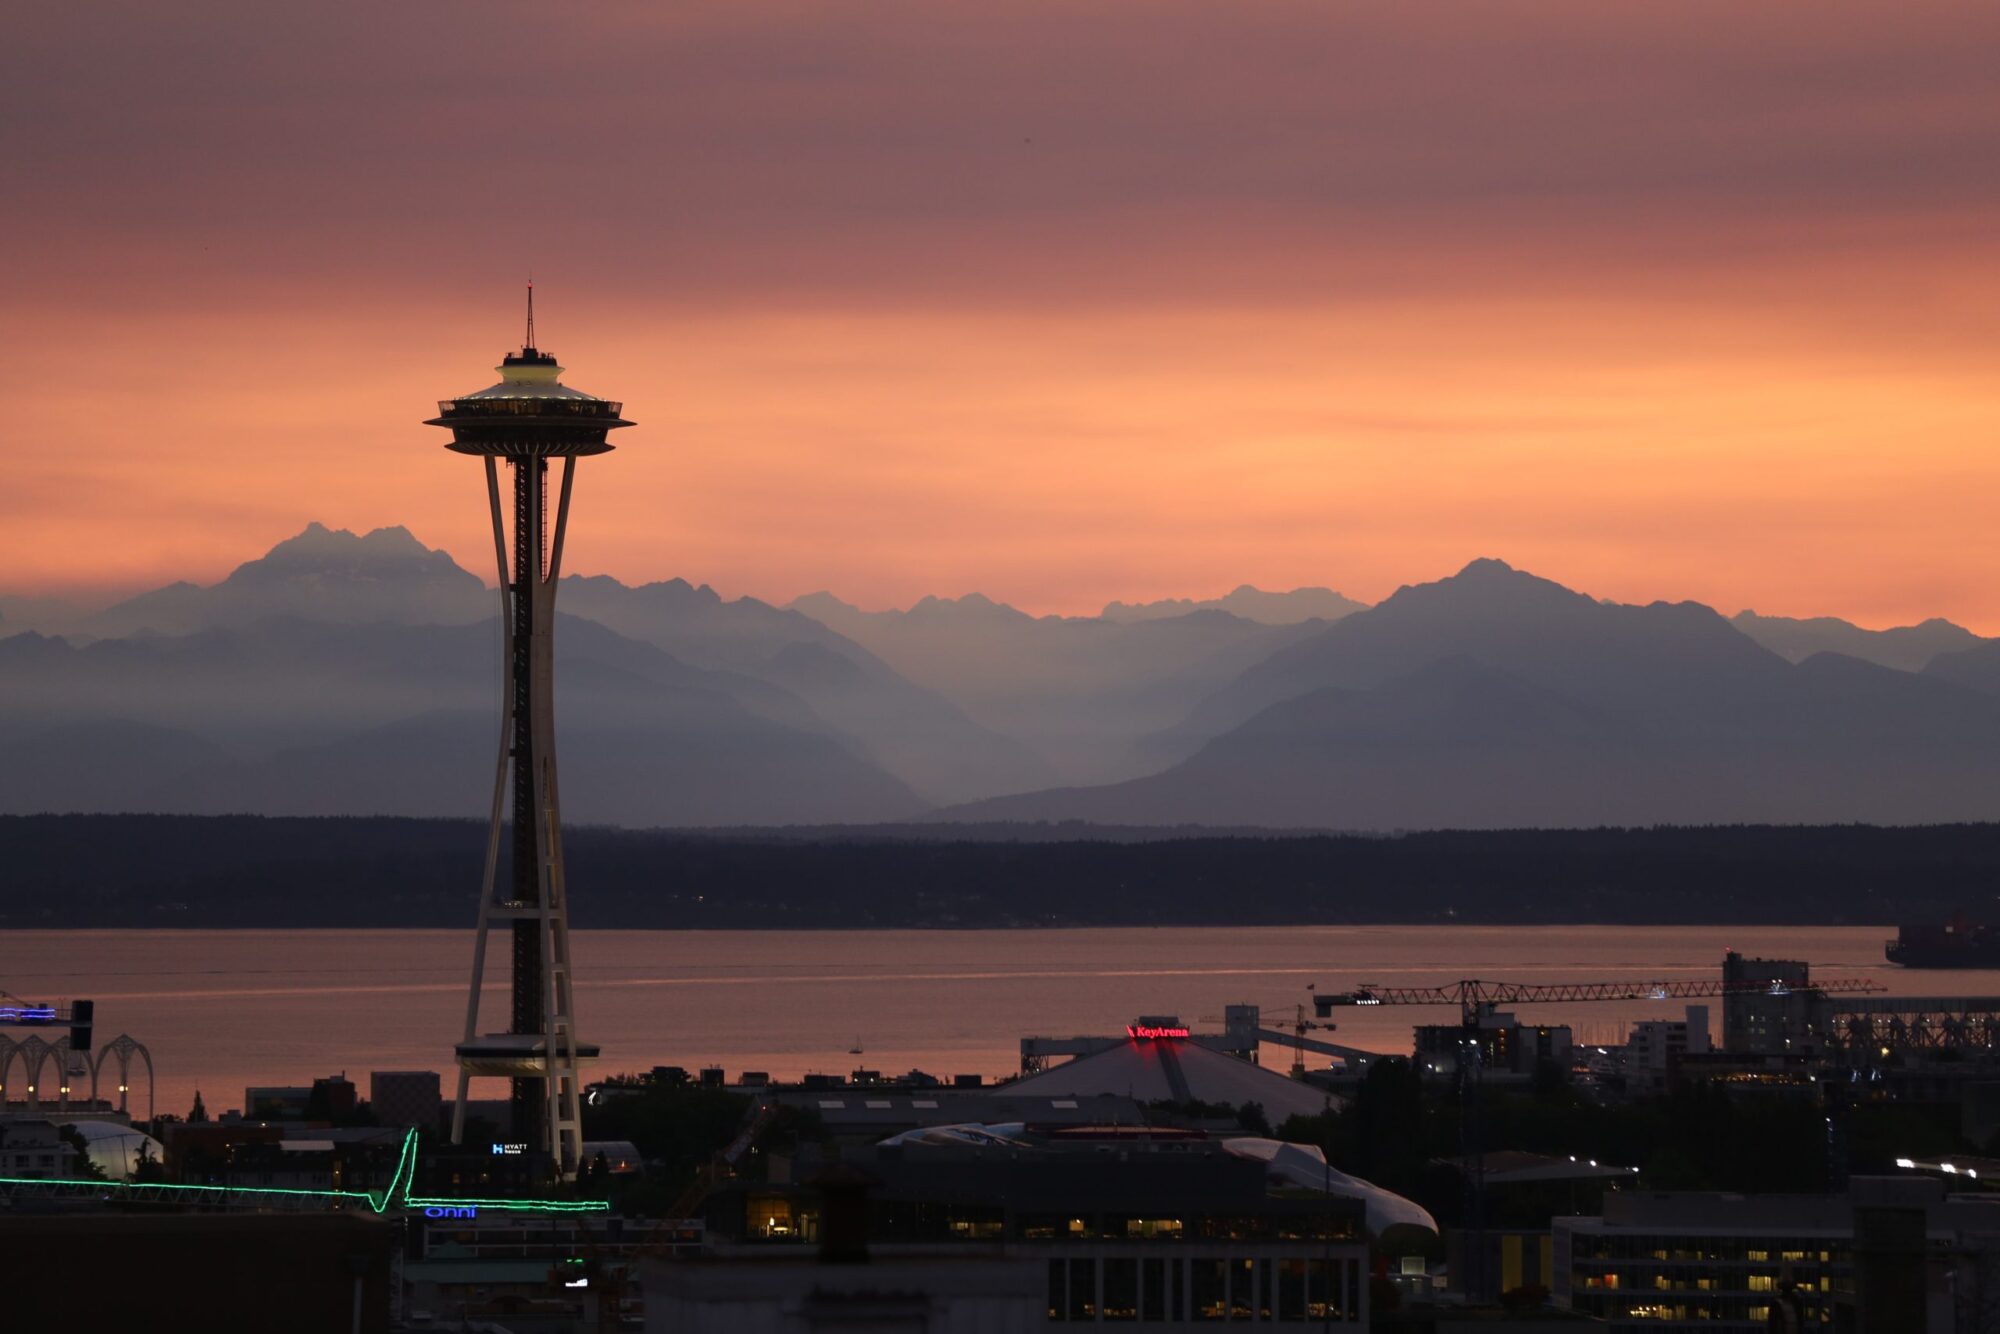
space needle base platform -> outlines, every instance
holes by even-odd
[[[541,1035],[505,1033],[484,1035],[455,1047],[456,1061],[461,1070],[467,1077],[488,1077],[548,1079],[548,1042]],[[601,1053],[599,1046],[588,1042],[559,1044],[559,1060],[572,1058],[579,1063],[597,1059]]]

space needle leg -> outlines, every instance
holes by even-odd
[[[581,1167],[580,1078],[573,1000],[557,771],[553,732],[553,699],[548,700],[541,719],[549,731],[539,748],[544,803],[542,912],[545,950],[544,1049],[546,1055],[548,1116],[552,1155],[561,1178],[572,1180]],[[554,607],[563,556],[569,510],[577,459],[565,457],[547,573],[538,591],[542,597],[540,621],[550,628],[544,651],[552,651]]]
[[[463,1041],[472,1043],[476,1037],[491,912],[493,906],[508,773],[513,701],[511,655],[503,655],[504,671],[500,736],[485,856],[472,973]],[[511,633],[510,585],[505,532],[497,475],[497,460],[489,455],[484,461],[499,575],[500,619],[503,640]],[[470,1073],[461,1062],[458,1078],[450,1138],[453,1145],[462,1143],[468,1102]]]

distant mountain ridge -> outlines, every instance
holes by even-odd
[[[1792,662],[1800,662],[1818,652],[1835,652],[1905,671],[1920,672],[1942,654],[1966,650],[1987,640],[1943,618],[1930,618],[1918,624],[1878,631],[1868,630],[1831,616],[1804,618],[1768,617],[1745,609],[1730,621],[1738,630]]]
[[[2000,801],[2000,695],[1824,652],[1796,665],[1753,642],[1711,609],[1692,603],[1606,604],[1492,560],[1477,560],[1446,580],[1411,587],[1271,655],[1204,700],[1162,742],[1179,760],[1155,774],[1121,783],[992,799],[941,813],[941,819],[1294,825],[1342,829],[1844,821],[1898,823],[1993,818]]]
[[[867,612],[822,591],[789,604],[871,651],[901,674],[951,699],[981,723],[1029,746],[1072,782],[1103,782],[1133,776],[1155,767],[1145,739],[1175,721],[1200,699],[1276,649],[1325,625],[1320,620],[1270,626],[1212,608],[1179,616],[1118,621],[1101,617],[1033,616],[974,592],[957,598],[925,597],[906,610]]]
[[[1404,587],[1372,608],[1321,587],[1106,607],[1100,616],[1035,616],[975,592],[873,613],[821,592],[780,607],[676,579],[632,586],[604,576],[565,576],[559,595],[558,684],[566,816],[576,822],[653,825],[1087,820],[1130,827],[1383,829],[1608,823],[1988,819],[2000,767],[2000,645],[1942,620],[1875,632],[1835,618],[1721,617],[1700,603],[1606,603],[1490,558],[1446,578]],[[209,587],[180,582],[86,614],[49,599],[8,598],[0,631],[0,812],[49,810],[478,815],[485,809],[497,731],[499,597],[480,579],[400,527],[358,534],[313,524]]]
[[[223,582],[207,587],[181,582],[146,593],[82,618],[73,629],[96,637],[122,637],[145,631],[175,636],[225,626],[243,626],[270,615],[285,615],[334,623],[359,623],[382,620],[405,624],[462,624],[494,614],[497,594],[443,551],[427,548],[403,527],[382,528],[360,535],[311,523],[302,533],[278,543],[265,556],[241,564]]]
[[[1266,625],[1289,625],[1311,620],[1334,621],[1368,606],[1324,587],[1303,587],[1284,592],[1269,592],[1245,583],[1221,598],[1198,600],[1183,598],[1133,604],[1116,601],[1107,604],[1101,613],[1103,619],[1122,622],[1179,616],[1198,611],[1217,610]]]

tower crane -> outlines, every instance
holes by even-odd
[[[1541,983],[1526,984],[1478,979],[1464,979],[1439,986],[1384,986],[1366,983],[1349,992],[1316,993],[1313,1002],[1317,1016],[1328,1018],[1335,1008],[1392,1005],[1455,1005],[1461,1010],[1461,1023],[1470,1028],[1500,1005],[1555,1004],[1607,1001],[1643,1001],[1764,994],[1787,995],[1797,992],[1848,994],[1883,991],[1882,985],[1863,979],[1837,979],[1793,986],[1784,983],[1742,982],[1718,979],[1629,982],[1625,981]]]
[[[1724,979],[1530,983],[1467,979],[1436,986],[1387,986],[1365,983],[1350,992],[1314,992],[1314,1012],[1323,1019],[1342,1007],[1405,1006],[1457,1006],[1462,1024],[1455,1075],[1460,1106],[1460,1144],[1465,1182],[1465,1228],[1468,1233],[1466,1290],[1475,1299],[1486,1297],[1484,1130],[1482,1021],[1501,1005],[1562,1004],[1614,1001],[1654,1001],[1685,998],[1848,994],[1883,991],[1884,987],[1862,978],[1793,983]]]

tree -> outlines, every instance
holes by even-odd
[[[74,1126],[69,1124],[59,1124],[58,1129],[59,1138],[76,1152],[74,1170],[76,1179],[99,1180],[108,1179],[102,1168],[91,1156],[88,1142]]]
[[[150,1139],[144,1139],[140,1144],[138,1156],[134,1164],[131,1179],[134,1183],[159,1183],[167,1180],[164,1168],[152,1153],[152,1145]]]

